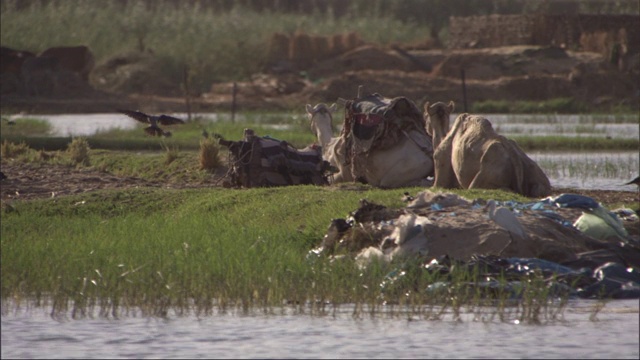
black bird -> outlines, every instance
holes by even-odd
[[[171,131],[165,131],[158,126],[158,124],[163,125],[185,124],[184,120],[174,117],[162,114],[163,115],[150,115],[139,111],[125,110],[118,109],[117,111],[126,115],[136,120],[150,125],[143,130],[147,133],[152,136],[160,136],[171,137]]]
[[[640,176],[639,176],[634,179],[622,185],[632,185],[634,184],[640,187]]]
[[[14,119],[2,117],[2,120],[6,121],[8,125],[12,126],[16,124],[15,120]]]

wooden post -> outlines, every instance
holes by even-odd
[[[464,113],[468,112],[467,105],[466,82],[465,84],[465,73],[464,69],[461,69],[461,81],[462,85],[463,101]]]
[[[234,122],[235,122],[235,116],[237,104],[236,100],[237,90],[237,83],[235,82],[233,83],[232,94],[231,114],[231,121]]]
[[[183,75],[184,89],[187,114],[187,120],[191,122],[191,106],[190,95],[189,86],[188,65],[186,64],[185,63],[184,68]]]

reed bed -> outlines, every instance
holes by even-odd
[[[503,123],[516,124],[539,124],[543,125],[562,124],[581,124],[585,125],[594,124],[638,124],[638,114],[632,113],[630,114],[626,113],[604,114],[593,113],[585,114],[560,114],[556,113],[534,114],[522,115],[525,113],[499,113],[491,112],[490,114],[506,114],[503,121],[501,121],[492,115],[487,115],[494,125]],[[486,114],[488,112],[481,112]]]
[[[555,98],[550,100],[538,101],[521,100],[517,101],[497,100],[488,100],[475,102],[471,104],[471,111],[481,113],[497,113],[540,114],[558,113],[559,114],[583,114],[589,111],[589,105],[579,102],[572,98]],[[638,110],[627,104],[620,104],[612,106],[611,110],[614,115],[634,113]]]
[[[346,216],[362,198],[390,206],[400,206],[402,192],[420,190],[411,188],[386,191],[363,186],[354,190],[304,186],[279,188],[231,190],[218,188],[190,190],[141,189],[99,192],[62,198],[13,203],[15,211],[2,213],[1,266],[3,312],[22,306],[49,306],[53,317],[69,315],[74,318],[95,316],[116,318],[133,314],[164,317],[169,313],[207,315],[230,312],[251,313],[274,313],[286,311],[316,315],[329,315],[343,307],[351,308],[353,316],[407,316],[430,320],[473,313],[479,318],[538,323],[557,320],[566,301],[549,295],[541,279],[522,279],[521,299],[514,299],[507,290],[490,297],[465,285],[480,280],[474,271],[453,272],[451,285],[433,291],[430,286],[446,280],[440,275],[421,271],[407,259],[389,264],[375,263],[363,270],[349,257],[334,261],[308,253],[321,239],[332,218]],[[509,193],[491,192],[493,198],[512,198]]]
[[[541,156],[537,157],[537,162],[547,175],[554,178],[563,177],[581,178],[584,179],[597,177],[602,178],[614,178],[621,179],[632,178],[637,175],[640,167],[638,153],[620,154],[611,154],[603,153],[591,154],[582,153],[574,154]]]
[[[212,188],[184,190],[145,188],[126,190],[108,190],[44,200],[16,201],[2,210],[0,249],[2,271],[1,294],[3,312],[22,306],[48,306],[53,316],[89,317],[154,316],[193,314],[200,316],[232,312],[247,314],[292,312],[301,314],[330,315],[349,309],[353,317],[384,316],[431,320],[471,318],[475,321],[517,321],[537,324],[561,319],[568,297],[552,294],[540,277],[522,278],[516,299],[506,286],[490,296],[472,285],[482,281],[476,271],[453,272],[451,282],[440,275],[427,272],[407,259],[390,264],[375,263],[363,270],[348,258],[335,261],[308,253],[320,242],[332,218],[348,216],[361,198],[398,208],[403,192],[416,193],[420,188],[381,190],[362,185],[327,187],[301,186],[259,189],[234,189]],[[38,138],[44,146],[60,141],[60,150],[52,154],[23,142],[15,143],[4,140],[2,144],[2,161],[55,162],[98,169],[122,176],[132,176],[165,183],[204,181],[210,176],[209,169],[202,168],[199,149],[184,145],[203,146],[202,128],[214,125],[193,120],[168,139],[146,138],[138,129],[105,133],[65,142],[60,139],[26,137],[27,142]],[[512,194],[496,191],[453,191],[469,198],[526,201]],[[111,141],[129,149],[155,144],[155,151],[106,150],[95,148],[94,141]],[[217,123],[214,130],[235,139],[247,123]],[[74,145],[89,162],[73,160]],[[262,131],[275,130],[267,124],[252,124]],[[602,171],[624,170],[618,165],[608,165]],[[588,176],[594,164],[589,164],[582,170]]]

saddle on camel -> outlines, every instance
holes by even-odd
[[[420,111],[412,101],[405,97],[386,98],[377,93],[350,100],[343,100],[345,108],[343,127],[338,138],[325,135],[332,128],[330,112],[322,110],[322,103],[313,108],[307,104],[307,111],[310,117],[312,126],[323,149],[323,157],[338,169],[338,174],[333,178],[333,182],[357,181],[384,188],[394,188],[408,186],[429,186],[428,176],[434,176],[432,138],[426,134],[425,121]]]

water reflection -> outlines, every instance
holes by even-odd
[[[518,324],[514,321],[502,322],[498,319],[474,319],[474,313],[463,313],[461,322],[447,319],[432,321],[414,318],[400,317],[352,318],[353,309],[346,307],[335,316],[311,316],[302,314],[254,315],[247,316],[230,314],[200,318],[193,316],[178,317],[172,316],[168,319],[129,317],[113,320],[97,318],[80,320],[57,321],[50,318],[46,309],[19,310],[2,316],[2,358],[632,358],[637,359],[639,355],[639,318],[637,300],[618,300],[608,302],[593,321],[589,319],[597,302],[583,300],[569,303],[560,321],[539,325]]]

